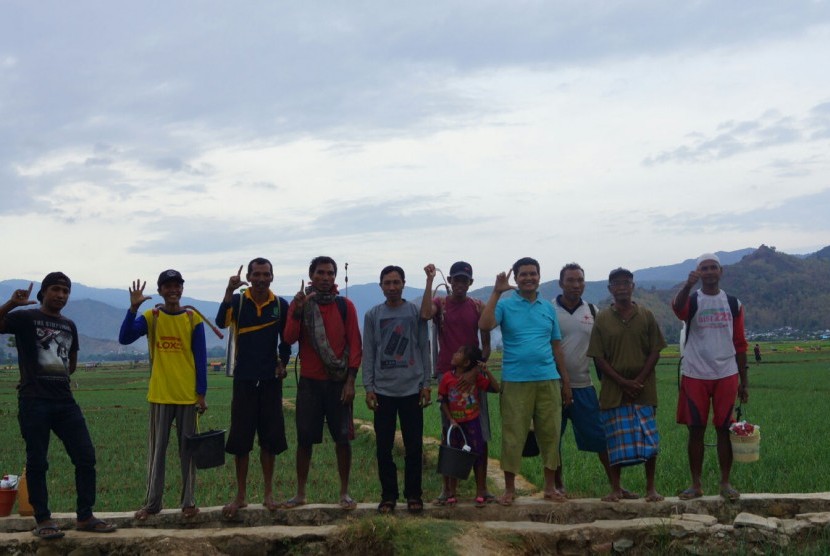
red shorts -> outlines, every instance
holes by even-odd
[[[712,424],[717,428],[726,428],[733,422],[733,407],[737,396],[739,381],[738,374],[720,379],[708,380],[682,376],[679,395],[676,419],[677,423],[692,426],[706,426],[710,404],[710,399],[713,409],[713,417]]]

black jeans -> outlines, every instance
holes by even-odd
[[[381,501],[396,501],[399,496],[397,477],[397,469],[393,456],[393,447],[397,421],[399,417],[405,451],[404,488],[404,497],[408,500],[421,498],[422,494],[423,413],[423,409],[419,406],[419,394],[403,397],[390,397],[377,394],[378,406],[374,414],[374,426],[376,437],[376,452],[378,471],[382,492]]]
[[[82,412],[74,399],[58,400],[35,398],[18,398],[18,419],[21,433],[26,445],[26,471],[29,499],[34,509],[35,520],[39,523],[51,518],[51,513],[48,507],[48,497],[46,475],[48,468],[47,458],[51,431],[62,441],[75,469],[75,483],[77,495],[76,505],[77,519],[83,521],[92,516],[96,488],[95,451]]]

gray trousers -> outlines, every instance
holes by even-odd
[[[195,432],[196,416],[194,405],[162,404],[150,403],[148,446],[148,468],[146,499],[143,508],[153,513],[159,512],[162,508],[164,486],[166,453],[169,442],[171,425],[175,421],[179,450],[182,484],[182,490],[180,504],[181,508],[195,506],[194,492],[195,478],[195,467],[192,462],[192,453],[187,449],[185,438]]]

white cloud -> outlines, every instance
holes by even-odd
[[[462,256],[473,264],[481,285],[520,256],[535,255],[550,276],[566,261],[579,260],[592,276],[622,264],[632,269],[676,262],[696,252],[772,244],[784,251],[830,243],[826,228],[806,226],[826,203],[830,132],[830,80],[821,69],[830,43],[830,8],[824,2],[609,2],[595,4],[527,1],[515,3],[457,1],[398,5],[374,2],[270,3],[129,5],[98,2],[12,4],[0,25],[0,223],[16,232],[1,278],[36,278],[57,266],[89,285],[118,286],[170,266],[188,273],[188,292],[214,298],[234,269],[256,255],[275,261],[278,283],[304,277],[309,258],[323,252],[350,263],[351,283],[373,281],[384,264],[401,264],[414,279],[427,261],[446,266]]]

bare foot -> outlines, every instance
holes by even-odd
[[[559,490],[554,489],[553,491],[547,492],[544,493],[543,498],[546,500],[555,502],[560,503],[567,502],[566,496],[558,491]]]
[[[501,496],[496,498],[497,504],[504,506],[512,506],[515,500],[515,492],[506,492]]]
[[[620,491],[613,491],[600,499],[604,502],[609,502],[613,503],[621,500],[622,496]]]
[[[243,500],[237,498],[231,502],[222,507],[222,512],[224,519],[235,519],[238,514],[238,510],[247,507],[247,503]]]
[[[279,508],[279,504],[274,501],[272,494],[269,493],[264,496],[263,502],[263,506],[270,511],[274,511]]]
[[[664,497],[654,490],[650,490],[647,494],[646,498],[644,499],[648,502],[656,502],[663,501]]]

